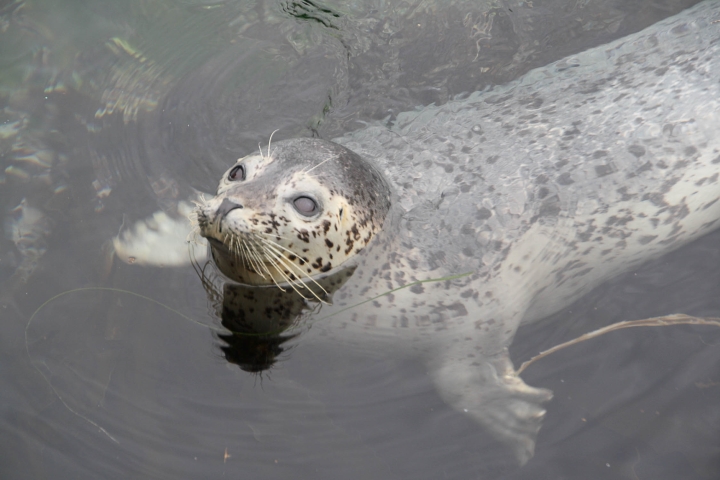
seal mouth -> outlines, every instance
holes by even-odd
[[[208,236],[206,238],[211,247],[224,255],[230,255],[231,253],[230,249],[221,241],[213,237]]]
[[[237,257],[237,254],[221,241],[214,237],[205,237],[210,245],[210,247],[215,255],[228,259],[232,259]],[[248,265],[245,265],[246,270]]]
[[[240,261],[243,266],[243,269],[250,273],[264,277],[263,271],[269,269],[265,261],[261,252],[257,252],[253,249],[247,249],[248,254],[251,250],[254,253],[253,260],[249,260],[248,255],[235,250],[222,241],[214,237],[208,236],[206,238],[212,250],[215,257],[220,257],[227,260],[236,259]],[[278,283],[273,280],[273,283]]]

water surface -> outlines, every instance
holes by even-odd
[[[275,367],[259,375],[249,374],[224,359],[221,341],[213,331],[182,316],[219,329],[220,323],[193,268],[150,268],[107,262],[102,246],[126,223],[173,205],[193,188],[212,192],[220,173],[276,130],[275,139],[313,135],[329,138],[374,122],[391,123],[398,113],[512,80],[532,68],[636,31],[697,2],[691,0],[641,1],[366,1],[362,2],[141,0],[0,1],[0,163],[0,198],[5,234],[0,241],[1,323],[0,476],[11,479],[154,478],[468,478],[707,479],[720,477],[720,333],[707,326],[625,330],[547,357],[524,373],[526,383],[555,390],[533,460],[519,469],[501,446],[439,400],[421,362],[370,344],[357,348],[325,342],[318,328],[288,342]],[[616,279],[551,318],[521,330],[511,350],[516,363],[558,343],[613,322],[678,312],[720,317],[720,234],[713,235]]]

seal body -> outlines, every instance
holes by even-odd
[[[478,421],[512,446],[522,463],[531,457],[549,391],[528,386],[516,375],[506,350],[519,326],[558,311],[608,278],[717,228],[720,213],[720,3],[705,2],[641,32],[535,70],[514,82],[447,103],[401,114],[392,127],[372,126],[329,142],[312,139],[290,140],[241,160],[226,173],[214,198],[199,202],[197,217],[201,235],[208,238],[219,269],[232,279],[246,284],[291,286],[302,294],[303,284],[351,263],[354,272],[332,295],[332,305],[323,305],[320,317],[334,316],[324,324],[332,336],[368,340],[369,333],[422,352],[441,396],[456,409]]]
[[[474,285],[464,293],[482,308],[483,323],[497,320],[493,306],[506,296],[498,316],[508,318],[508,304],[517,304],[525,322],[541,318],[570,303],[603,280],[663,252],[668,251],[718,227],[720,207],[720,94],[718,48],[720,6],[708,1],[637,34],[535,70],[515,82],[444,105],[401,114],[393,128],[371,127],[335,140],[379,165],[396,189],[401,216],[390,261],[377,266],[388,281],[377,290],[397,288],[400,283],[474,271],[474,277],[451,283]],[[397,321],[386,314],[378,322],[393,328]],[[411,273],[399,283],[395,270]],[[442,286],[416,288],[417,295]],[[465,306],[474,302],[457,300]]]
[[[548,398],[548,392],[529,388],[516,377],[505,350],[520,323],[540,319],[571,303],[604,280],[717,228],[720,210],[720,3],[707,1],[638,33],[533,71],[513,83],[443,105],[401,114],[392,129],[376,126],[349,134],[336,140],[379,166],[396,189],[397,224],[372,243],[354,275],[359,280],[349,283],[335,295],[338,310],[405,285],[471,272],[467,277],[423,283],[382,296],[343,317],[343,328],[358,327],[367,331],[404,332],[424,347],[439,392],[451,405],[489,427],[513,445],[521,462],[533,455],[533,437],[543,412],[537,403]]]

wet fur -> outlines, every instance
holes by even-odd
[[[526,386],[516,374],[506,351],[518,326],[557,311],[609,277],[680,246],[718,227],[720,214],[720,3],[707,1],[639,33],[532,71],[518,81],[445,104],[399,115],[394,127],[372,126],[335,140],[380,169],[393,187],[392,207],[383,218],[383,230],[373,230],[374,240],[354,256],[358,266],[352,278],[334,296],[334,306],[322,308],[325,316],[372,298],[378,299],[334,317],[328,336],[367,340],[367,333],[390,339],[394,348],[420,348],[441,396],[459,411],[480,422],[513,447],[520,462],[529,460],[550,391]],[[328,189],[342,194],[369,226],[377,227],[377,198],[384,207],[390,194],[373,197],[377,185],[363,181],[353,163],[326,176],[326,153],[336,148],[333,143],[306,139],[282,143],[283,168],[274,171],[257,191],[236,194],[257,202],[250,208],[267,216],[274,210],[275,183],[306,167],[325,162],[311,173]],[[417,282],[469,272],[470,276],[420,284],[381,297],[386,292]],[[238,266],[219,265],[222,271],[232,273]],[[211,223],[213,203],[203,215]],[[311,241],[323,244],[316,229]],[[221,186],[220,195],[236,195]]]

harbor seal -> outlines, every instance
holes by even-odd
[[[447,103],[401,114],[392,127],[373,125],[329,142],[317,139],[280,141],[274,148],[239,160],[225,175],[216,196],[200,203],[197,212],[200,233],[208,238],[219,268],[230,278],[261,284],[285,278],[280,287],[292,286],[302,295],[304,284],[351,265],[354,271],[322,307],[320,317],[333,317],[326,328],[339,337],[355,332],[391,340],[393,347],[422,351],[439,394],[455,409],[479,422],[512,447],[521,463],[530,459],[550,391],[526,385],[517,375],[506,350],[519,326],[561,309],[603,281],[717,228],[720,214],[720,3],[708,1],[629,37],[587,51],[533,71],[514,82]],[[390,203],[384,218],[375,217],[359,238],[373,233],[368,242],[333,261],[327,273],[318,261],[307,278],[294,280],[302,252],[295,249],[306,239],[314,251],[335,252],[312,223],[315,215],[339,215],[338,203],[361,207],[354,214],[385,210],[384,184],[388,186]],[[382,176],[367,185],[342,172],[345,158],[366,162]],[[275,236],[276,250],[270,254],[251,243],[262,234]],[[245,254],[230,262],[239,237],[245,239]],[[333,194],[332,202],[309,195],[319,189]],[[277,215],[273,222],[251,221],[263,212]],[[279,234],[279,215],[294,235]],[[339,201],[330,180],[344,187]],[[297,160],[299,168],[275,168]],[[239,173],[245,180],[230,187]],[[306,235],[297,223],[307,222]],[[342,239],[346,229],[338,227]]]

